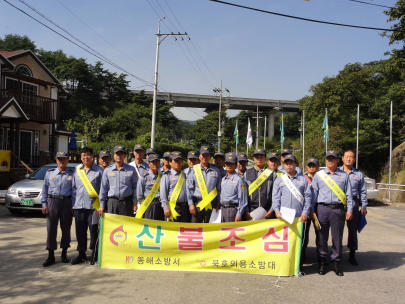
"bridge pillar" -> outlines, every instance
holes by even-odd
[[[274,137],[275,122],[274,115],[275,114],[280,110],[272,110],[267,113],[268,115],[268,138],[271,139]]]

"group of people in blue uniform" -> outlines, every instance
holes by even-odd
[[[253,211],[259,208],[264,209],[266,219],[283,219],[283,208],[292,209],[305,226],[302,241],[301,266],[306,263],[306,251],[311,223],[315,225],[317,254],[319,266],[318,272],[321,276],[326,273],[329,231],[331,231],[333,245],[330,259],[333,265],[333,271],[340,276],[344,276],[339,264],[342,257],[344,227],[347,222],[348,232],[349,263],[359,265],[354,254],[358,250],[357,227],[359,216],[367,214],[367,194],[363,174],[354,168],[355,154],[352,150],[345,151],[342,158],[344,165],[337,168],[340,158],[335,150],[327,151],[325,158],[326,168],[319,171],[319,160],[309,157],[305,175],[298,166],[296,158],[289,149],[283,149],[281,155],[261,149],[254,150],[254,166],[248,169],[248,159],[245,153],[216,153],[211,164],[212,151],[210,146],[202,146],[199,151],[189,151],[187,155],[188,168],[182,170],[183,156],[180,151],[164,152],[162,167],[160,158],[153,148],[146,149],[143,145],[134,145],[134,161],[126,164],[127,150],[123,145],[114,146],[113,158],[107,150],[99,152],[99,165],[95,165],[93,149],[86,147],[81,150],[82,163],[74,169],[67,168],[69,154],[63,151],[56,154],[57,167],[46,172],[42,195],[43,214],[47,214],[47,248],[49,255],[43,266],[47,267],[55,263],[54,252],[57,248],[56,238],[59,219],[62,232],[60,245],[62,262],[68,263],[67,250],[70,246],[70,230],[73,216],[75,220],[78,256],[70,262],[77,265],[87,260],[87,231],[90,230],[90,263],[94,264],[97,260],[98,223],[104,212],[153,220],[199,223],[209,223],[213,210],[221,211],[221,222],[230,222],[252,220]],[[94,211],[94,204],[99,202],[99,209]]]

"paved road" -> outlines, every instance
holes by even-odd
[[[360,235],[360,249],[358,253],[359,267],[351,266],[347,261],[348,255],[345,251],[342,267],[345,277],[338,277],[331,271],[324,276],[316,274],[317,267],[315,257],[314,236],[312,232],[308,251],[309,263],[303,268],[307,275],[299,278],[283,278],[276,284],[277,278],[265,276],[242,274],[117,270],[106,270],[83,264],[74,266],[61,263],[59,257],[60,251],[56,251],[58,263],[47,269],[42,268],[42,264],[46,258],[45,244],[46,232],[46,221],[42,215],[35,213],[25,213],[21,216],[11,215],[4,206],[0,206],[0,303],[48,303],[60,301],[67,303],[115,303],[124,301],[142,303],[263,303],[267,302],[292,303],[405,303],[405,208],[385,207],[370,207],[367,226]],[[76,243],[72,226],[73,245],[69,253],[70,258],[74,258]]]

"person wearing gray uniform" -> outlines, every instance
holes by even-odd
[[[160,198],[162,206],[164,210],[165,216],[167,220],[171,215],[171,211],[169,207],[169,202],[177,183],[182,172],[181,170],[183,158],[181,152],[177,151],[173,151],[171,154],[170,160],[171,169],[164,173],[162,177],[160,188]],[[191,220],[190,206],[194,206],[191,202],[189,206],[187,199],[187,193],[186,176],[183,171],[184,177],[184,181],[179,195],[177,199],[175,207],[175,211],[179,214],[175,220],[173,217],[173,222],[184,222],[189,223]]]
[[[224,168],[225,160],[225,156],[223,153],[219,152],[217,152],[214,156],[213,161],[213,165],[217,167],[219,169],[220,173],[221,179],[226,175],[227,175],[227,171]]]
[[[103,150],[99,152],[99,165],[103,170],[109,166],[111,162],[112,161],[110,152],[107,150]]]
[[[221,183],[220,172],[216,166],[209,164],[211,157],[211,150],[209,146],[202,146],[200,149],[200,153],[199,157],[200,161],[200,166],[205,183],[208,193],[211,193],[216,187],[217,191],[217,196],[211,203],[212,208],[215,208],[217,203],[217,199],[220,195],[221,189]],[[212,211],[211,209],[207,210],[206,209],[200,210],[200,207],[195,207],[198,203],[202,201],[202,195],[199,186],[197,182],[196,176],[194,168],[192,169],[187,178],[187,199],[190,207],[190,211],[192,215],[191,223],[203,223],[201,222],[209,223]]]
[[[280,177],[286,173],[279,170],[278,171],[278,167],[280,163],[280,159],[277,153],[272,152],[268,154],[267,161],[268,168],[273,171],[272,177],[273,179],[273,188],[274,186],[274,181],[279,177]],[[265,218],[270,219],[274,219],[275,217],[273,208],[270,208],[270,209],[265,216]],[[284,171],[284,166],[283,169]]]
[[[189,151],[187,155],[187,160],[188,168],[184,169],[183,171],[186,176],[187,177],[192,169],[193,166],[199,163],[198,151]]]
[[[244,153],[239,153],[237,156],[237,170],[236,170],[239,176],[244,180],[245,180],[245,173],[247,169],[248,161],[247,155]]]
[[[363,173],[352,166],[356,160],[355,156],[355,152],[351,150],[346,150],[342,158],[344,165],[340,169],[346,172],[349,176],[350,181],[352,189],[353,198],[354,202],[353,213],[353,220],[347,221],[348,235],[348,241],[347,246],[350,251],[349,258],[349,262],[357,267],[358,263],[355,257],[355,251],[358,250],[358,242],[357,231],[360,213],[359,208],[361,199],[361,215],[366,215],[368,202],[367,197],[367,190],[365,182]]]
[[[333,150],[329,150],[326,154],[326,166],[328,167],[323,170],[323,174],[333,180],[334,182],[346,196],[343,200],[339,198],[326,182],[321,177],[321,170],[316,174],[312,181],[313,197],[313,204],[315,204],[315,212],[322,228],[316,234],[316,242],[319,265],[318,274],[325,275],[325,265],[328,254],[328,248],[329,228],[331,229],[332,243],[331,260],[333,264],[333,270],[339,277],[344,275],[340,268],[339,264],[342,256],[342,252],[343,248],[342,243],[345,220],[350,221],[353,216],[353,205],[352,190],[348,174],[337,167],[339,160],[339,156],[337,152]],[[347,208],[347,212],[345,212],[345,203]]]
[[[42,204],[42,213],[47,216],[47,235],[46,250],[48,250],[48,257],[43,266],[47,267],[55,263],[54,251],[57,249],[57,233],[59,219],[62,233],[60,248],[62,248],[61,258],[63,263],[68,263],[67,250],[70,246],[71,236],[71,229],[73,213],[72,202],[71,198],[72,192],[72,183],[74,170],[66,168],[69,161],[69,154],[66,152],[57,152],[55,157],[58,167],[50,169],[46,172],[44,179],[44,184],[42,190],[41,202]]]
[[[124,163],[124,161],[127,155],[125,146],[120,145],[114,146],[114,157],[115,163],[106,168],[103,174],[99,197],[100,201],[99,216],[101,217],[107,207],[107,213],[109,213],[133,217],[133,213],[137,211],[136,196],[136,187],[138,179],[136,175],[136,172],[134,167]]]
[[[170,152],[164,152],[162,160],[163,164],[164,165],[159,168],[159,170],[162,173],[166,172],[170,170]]]
[[[286,173],[286,169],[285,171],[283,164],[284,166],[284,157],[287,155],[291,155],[292,153],[293,152],[289,149],[283,149],[281,155],[281,164],[278,168],[281,172]],[[297,165],[296,170],[297,174],[301,175],[303,174],[301,169],[299,167],[297,161]]]
[[[220,203],[216,207],[217,212],[221,208],[221,222],[236,222],[241,221],[247,205],[246,184],[236,171],[237,161],[237,155],[233,152],[231,152],[227,154],[226,153],[225,164],[227,175],[222,178],[221,186],[222,192],[221,190]]]
[[[137,177],[140,178],[145,171],[149,170],[149,166],[145,161],[144,163],[143,158],[145,154],[145,148],[144,146],[140,144],[136,144],[134,147],[134,156],[135,160],[129,163],[129,165],[133,166],[135,169],[137,173]]]
[[[96,201],[97,197],[91,197],[76,170],[73,176],[72,187],[72,202],[74,213],[77,244],[78,242],[77,250],[79,254],[76,258],[71,261],[72,265],[78,264],[87,261],[86,253],[87,249],[87,230],[90,229],[90,244],[89,248],[92,252],[90,260],[93,265],[95,260],[96,244],[98,238],[97,231],[93,227],[98,225],[93,225],[93,217],[96,216],[98,221],[98,215],[96,210],[91,205]],[[78,168],[79,170],[83,170],[92,186],[97,193],[98,194],[100,190],[102,177],[104,169],[94,163],[94,159],[93,150],[88,147],[84,147],[81,151],[81,157],[82,163]]]
[[[162,174],[159,170],[160,160],[159,155],[155,154],[150,154],[148,158],[148,164],[150,169],[143,174],[139,180],[137,186],[137,200],[140,205],[150,193],[159,175],[161,176]],[[146,219],[157,220],[164,220],[164,211],[160,202],[160,195],[158,190],[155,196],[144,213],[142,217]]]
[[[154,148],[150,148],[146,149],[146,159],[148,160],[149,155],[152,154],[157,154]]]

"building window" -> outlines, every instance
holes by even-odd
[[[15,73],[20,74],[26,75],[32,77],[32,75],[33,75],[31,70],[25,65],[20,65],[16,67],[15,72]]]
[[[6,78],[6,88],[9,89],[13,90],[17,90],[19,89],[18,86],[18,81],[14,80],[15,79]]]
[[[38,87],[36,85],[32,85],[27,83],[22,83],[22,92],[23,92],[31,94],[38,95]]]
[[[21,87],[21,92],[27,93],[29,94],[38,95],[38,87],[39,86],[20,81]],[[6,79],[6,89],[12,90],[15,91],[19,91],[18,81],[13,79],[7,78]]]

